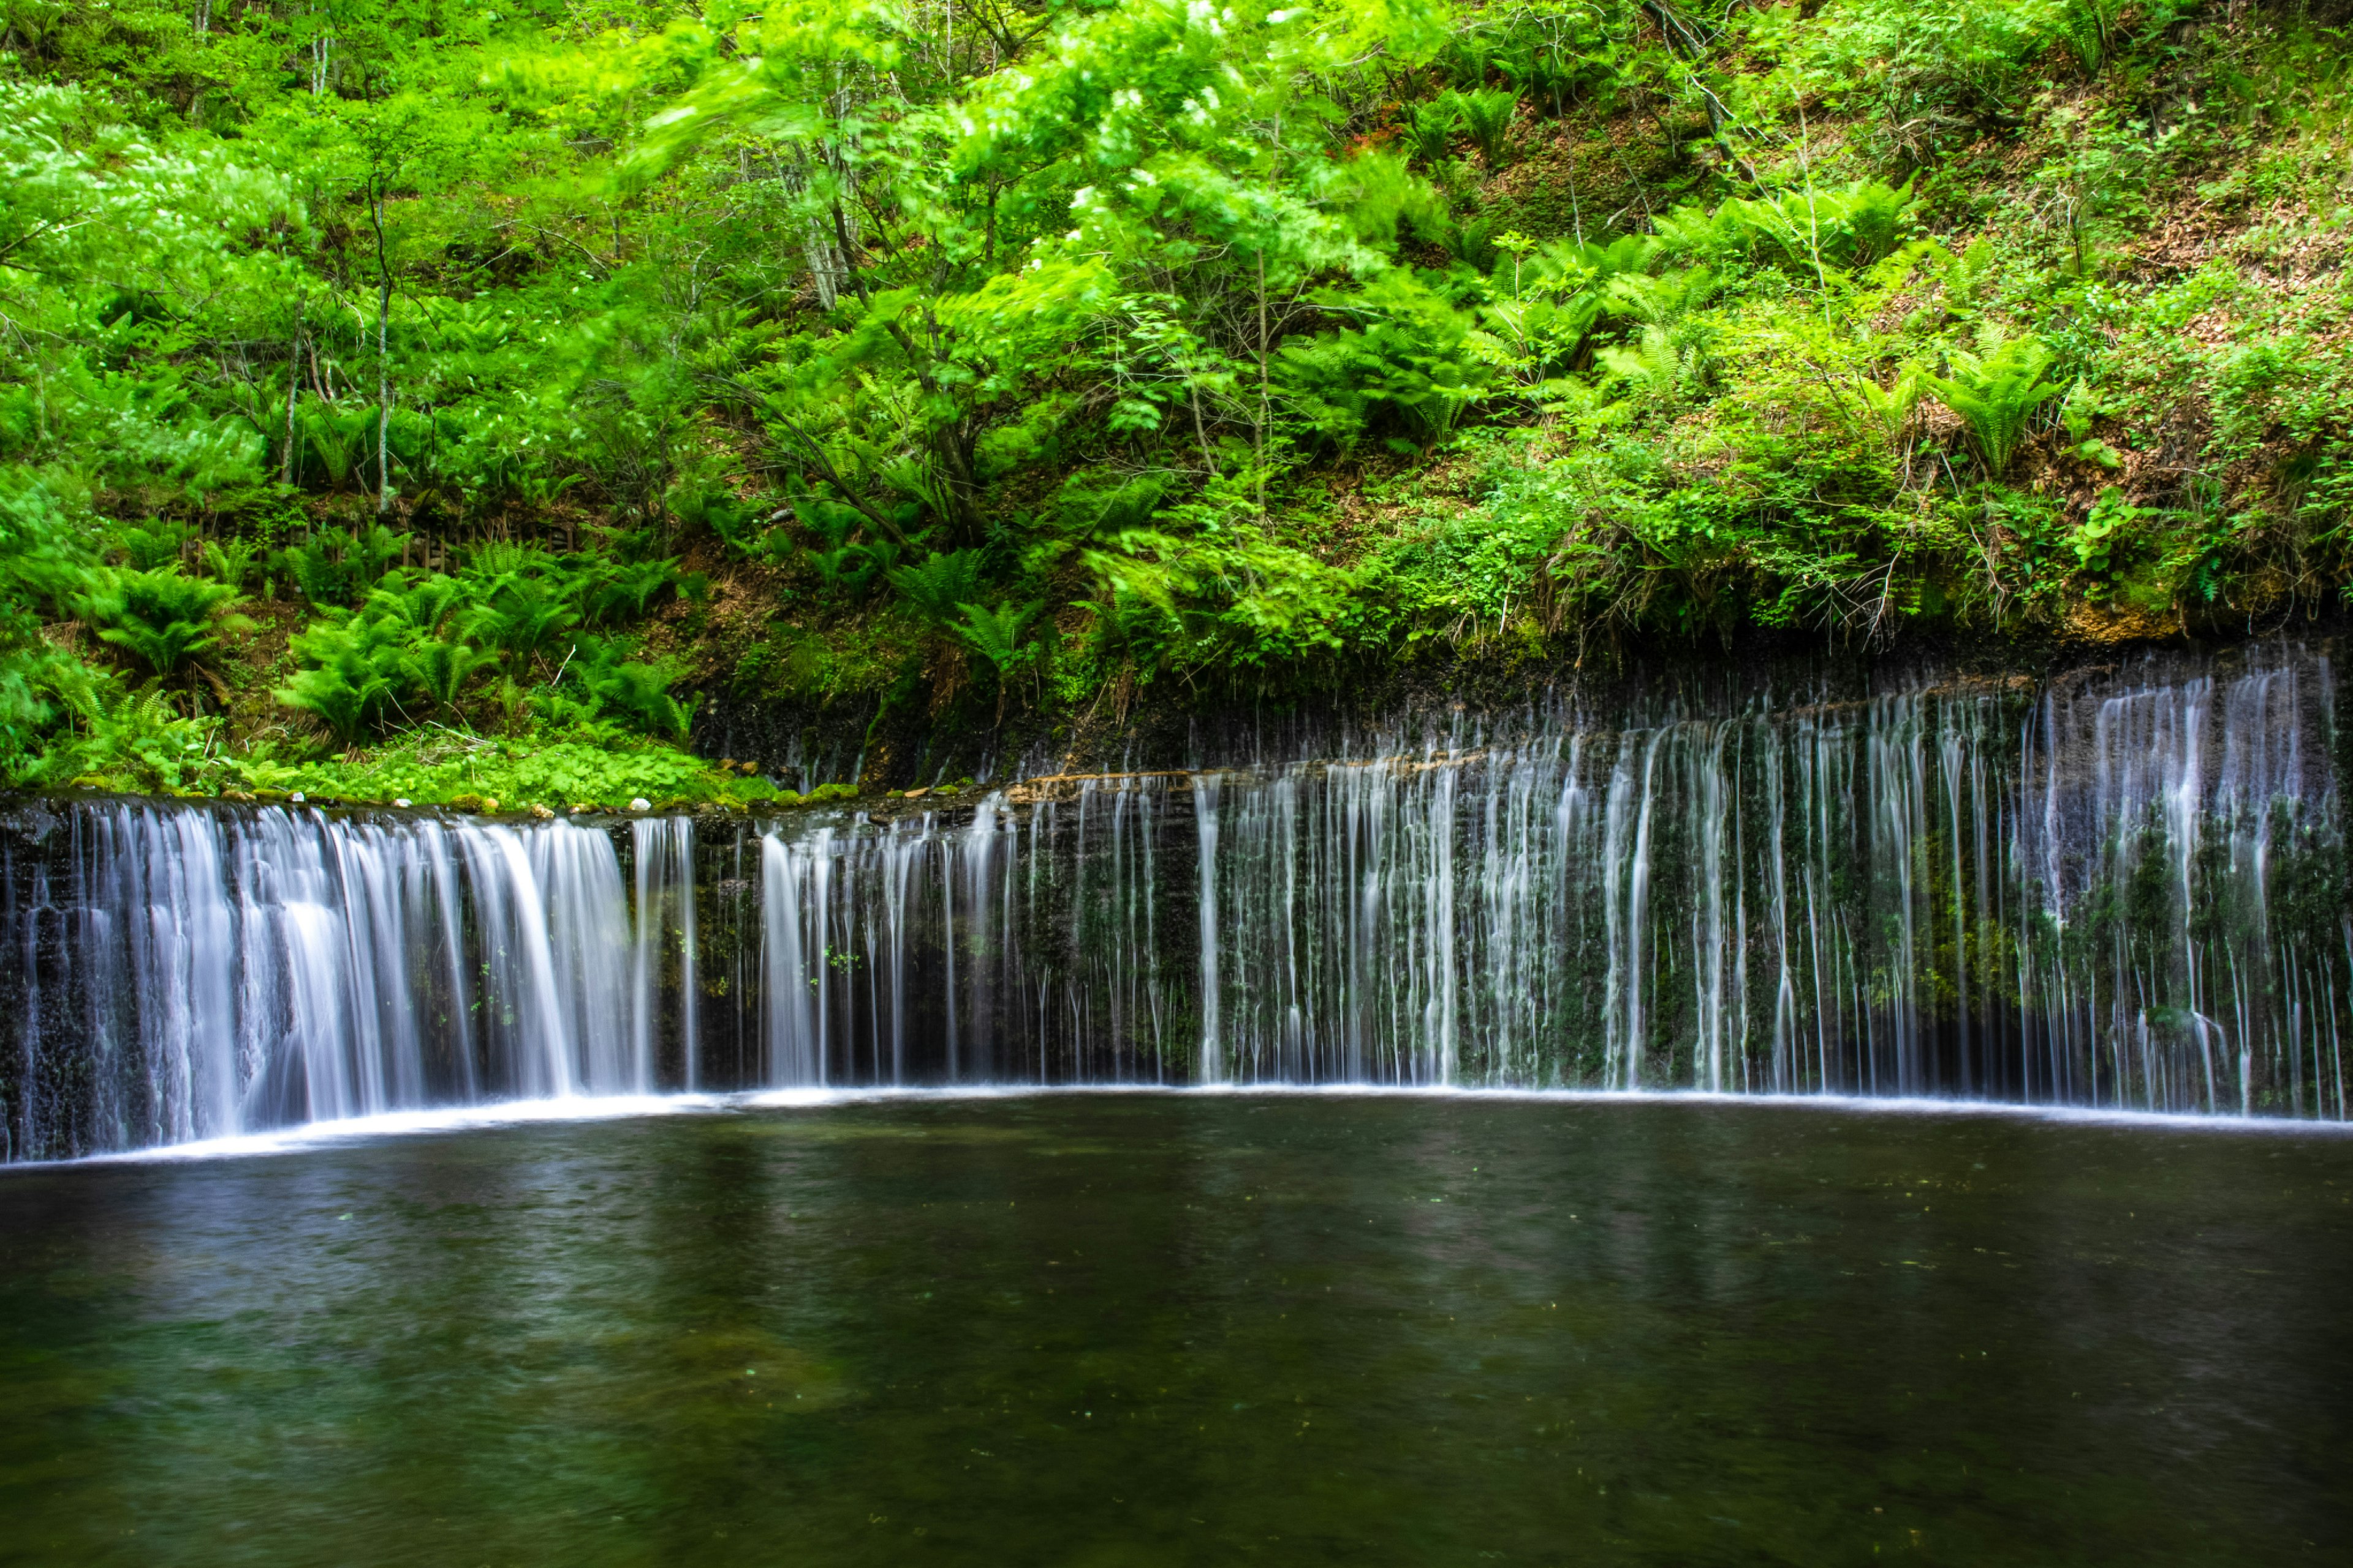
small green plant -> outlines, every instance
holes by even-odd
[[[2084,523],[2074,530],[2068,542],[2076,554],[2079,569],[2095,578],[2105,579],[2112,574],[2117,552],[2126,542],[2131,526],[2137,519],[2153,514],[2129,504],[2119,489],[2111,485],[2103,489],[2092,507]]]
[[[229,628],[223,614],[238,597],[233,587],[185,576],[175,565],[152,571],[115,570],[94,574],[90,588],[75,602],[78,613],[97,629],[100,639],[127,652],[157,677],[168,679],[187,669],[217,643],[220,632]]]
[[[496,665],[496,656],[454,637],[427,637],[411,640],[402,655],[401,671],[440,712],[456,713],[463,692],[475,675]]]
[[[1461,126],[1458,94],[1450,93],[1434,101],[1414,107],[1407,127],[1414,150],[1427,167],[1434,169],[1446,159],[1452,137]]]
[[[1892,187],[1877,182],[1859,181],[1841,187],[1809,187],[1753,198],[1730,198],[1713,210],[1683,205],[1659,216],[1654,223],[1661,250],[1669,257],[1713,261],[1734,256],[1751,256],[1806,271],[1832,267],[1846,269],[1862,267],[1896,250],[1911,221],[1914,200],[1910,184]]]
[[[466,631],[516,659],[526,659],[555,645],[581,622],[567,587],[537,574],[510,572],[499,574],[485,598],[466,620]]]
[[[1954,353],[1949,359],[1950,375],[1924,374],[1923,380],[1937,397],[1963,419],[1989,478],[1999,479],[2005,473],[2027,434],[2031,419],[2035,411],[2067,389],[2046,377],[2055,357],[2039,337],[2007,338],[1996,333],[1986,338],[1983,353]]]
[[[406,678],[405,651],[398,628],[387,623],[355,617],[344,622],[322,621],[292,640],[295,652],[312,663],[276,693],[280,702],[313,716],[345,744],[353,744],[395,709]]]
[[[1007,601],[990,608],[966,602],[958,606],[962,619],[952,628],[964,645],[987,660],[1002,678],[1026,660],[1032,650],[1023,645],[1023,632],[1042,606],[1039,602],[1020,605]]]
[[[444,574],[436,574],[417,582],[408,582],[405,574],[392,573],[368,595],[364,609],[373,618],[396,621],[417,637],[439,636],[471,602],[466,584]]]
[[[1502,169],[1508,151],[1518,100],[1515,94],[1504,89],[1463,91],[1451,90],[1440,98],[1440,103],[1451,105],[1454,119],[1465,129],[1479,148],[1490,170]]]
[[[980,597],[982,555],[977,549],[965,549],[945,553],[932,553],[923,562],[894,569],[888,576],[892,584],[925,620],[939,626],[953,626],[958,622],[961,606]]]
[[[243,593],[254,568],[263,555],[262,548],[254,542],[237,537],[231,537],[221,541],[208,542],[203,546],[203,557],[206,568],[216,578],[233,590]]]
[[[643,616],[654,600],[681,582],[676,560],[666,559],[633,563],[602,560],[594,563],[583,574],[580,597],[584,624],[596,627]]]
[[[1908,365],[1899,371],[1891,385],[1883,388],[1871,379],[1858,376],[1852,385],[1867,423],[1877,435],[1892,445],[1900,440],[1910,424],[1923,391],[1923,382],[1917,371]]]
[[[596,716],[611,716],[647,734],[683,743],[691,722],[693,706],[669,694],[671,674],[659,664],[628,659],[617,644],[595,647],[570,668]]]
[[[171,520],[156,520],[149,527],[124,529],[118,542],[131,567],[145,573],[182,563],[194,529]]]
[[[383,577],[390,563],[404,552],[412,536],[393,531],[379,523],[360,533],[328,530],[280,552],[275,564],[306,602],[318,608],[347,608],[360,602]]]
[[[46,788],[68,784],[105,789],[174,792],[203,784],[202,777],[223,721],[216,717],[187,719],[175,711],[167,695],[153,681],[132,690],[111,679],[70,692],[65,704],[69,719],[64,735],[27,770],[24,782]]]

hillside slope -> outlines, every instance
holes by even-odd
[[[2325,8],[2067,0],[1837,0],[1814,7],[1430,4],[1372,0],[1286,11],[1177,4],[740,5],[117,4],[5,0],[0,17],[0,752],[11,784],[510,806],[793,799],[792,788],[908,785],[1165,714],[1308,698],[1437,668],[1502,672],[1736,646],[1869,649],[1923,641],[2027,648],[2262,631],[2344,611],[2353,499],[2353,138],[2346,17]],[[839,776],[779,772],[793,727],[871,740],[823,752]],[[690,754],[723,732],[767,737],[725,769]]]

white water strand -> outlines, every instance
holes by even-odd
[[[1198,1074],[1201,1082],[1222,1082],[1226,1077],[1220,1008],[1223,982],[1220,957],[1222,949],[1217,895],[1217,871],[1219,834],[1218,813],[1219,782],[1213,776],[1196,780],[1195,796],[1198,887],[1199,1012],[1201,1020]]]
[[[631,1070],[635,1092],[652,1091],[667,1024],[673,1020],[680,1048],[681,1086],[691,1093],[699,1087],[698,1053],[692,1047],[699,1037],[695,889],[692,824],[685,818],[640,819],[631,824],[635,929],[631,964]]]

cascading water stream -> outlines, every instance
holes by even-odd
[[[2327,658],[2275,647],[2025,682],[1954,681],[1853,697],[1553,709],[1361,745],[1370,757],[1036,781],[955,812],[749,824],[721,818],[514,825],[122,803],[20,807],[1,847],[13,1046],[0,1069],[9,1158],[44,1157],[197,1139],[419,1106],[702,1088],[955,1082],[1191,1083],[1342,1082],[1971,1097],[2164,1110],[2347,1117],[2342,1047],[2353,981]]]

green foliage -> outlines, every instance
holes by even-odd
[[[1999,479],[2007,471],[2036,411],[2067,389],[2046,376],[2055,358],[2042,340],[1989,334],[1980,342],[1981,353],[1953,352],[1947,376],[1924,375],[1923,379],[1939,399],[1965,420],[1975,447],[1989,478]]]
[[[617,645],[598,644],[571,665],[570,672],[585,698],[589,718],[614,718],[635,731],[675,742],[684,742],[691,716],[691,706],[669,694],[673,674],[658,664],[630,660]]]
[[[105,642],[127,652],[151,673],[164,679],[181,673],[218,643],[224,612],[238,596],[232,587],[185,576],[175,564],[153,571],[101,570],[91,574],[89,586],[74,602],[76,609]]]
[[[88,553],[68,509],[54,491],[28,473],[0,468],[0,778],[19,776],[34,760],[34,751],[58,712],[58,697],[89,690],[90,678],[77,661],[59,652],[41,636],[41,605],[81,580]]]
[[[2053,48],[2068,48],[2086,75],[2097,71],[2122,41],[2124,10],[2115,0],[2002,0],[1982,5],[1965,0],[1837,0],[1792,52],[1848,106],[1868,112],[1891,153],[1915,156],[1963,138],[1982,116],[2020,110],[2038,82],[2037,66]],[[2178,0],[2136,8],[2138,36],[2151,38],[2168,27],[2186,7]]]
[[[1452,138],[1461,127],[1461,108],[1460,95],[1450,92],[1432,101],[1416,106],[1410,110],[1408,128],[1415,153],[1430,167],[1435,168],[1447,158]]]
[[[262,552],[261,548],[252,541],[233,537],[224,540],[205,542],[201,552],[205,569],[231,590],[243,593]]]
[[[1814,270],[1826,267],[1854,269],[1888,256],[1898,247],[1912,219],[1911,186],[1892,187],[1875,181],[1859,180],[1841,187],[1806,187],[1756,198],[1731,198],[1711,211],[1687,205],[1660,216],[1655,225],[1661,255],[1718,262],[1731,257],[1751,257]]]
[[[476,598],[465,623],[466,632],[512,658],[527,661],[562,642],[582,621],[570,584],[541,574],[518,570],[487,574],[487,582],[478,577],[471,586]]]
[[[280,701],[314,718],[342,743],[354,745],[391,725],[438,718],[521,724],[533,702],[565,722],[607,721],[676,742],[684,738],[691,709],[668,694],[675,673],[659,663],[632,659],[623,641],[585,634],[582,628],[640,616],[654,596],[678,582],[675,562],[569,558],[512,543],[480,548],[459,574],[419,575],[399,568],[385,573],[353,611],[331,608],[293,643],[303,668],[277,693]]]
[[[958,605],[961,619],[952,629],[965,646],[987,660],[1002,678],[1026,661],[1031,650],[1023,645],[1023,633],[1042,605],[1035,602],[1026,605],[1000,604],[990,609],[970,602]]]
[[[142,573],[181,564],[193,530],[184,523],[159,520],[150,527],[123,529],[117,540],[131,567]]]
[[[1313,439],[1345,454],[1368,434],[1382,434],[1394,449],[1414,451],[1447,435],[1482,394],[1489,369],[1468,350],[1474,319],[1409,273],[1397,269],[1355,294],[1325,296],[1326,302],[1366,322],[1284,345],[1278,368],[1295,417]]]
[[[1883,639],[1907,623],[2056,621],[2070,595],[2219,614],[2337,594],[2353,560],[2353,380],[2339,352],[2347,83],[2339,38],[2283,12],[2184,32],[2176,0],[1833,0],[1814,9],[1366,4],[1201,8],[1166,0],[1039,6],[1010,30],[940,7],[185,7],[17,5],[0,106],[0,747],[8,772],[185,787],[263,773],[268,689],[344,751],[401,750],[418,729],[479,747],[682,736],[689,673],[764,696],[908,703],[940,654],[1011,722],[1049,723],[1169,675],[1189,693],[1320,681],[1432,642],[1518,657],[1598,637],[1725,637],[1757,625]],[[196,738],[121,678],[218,678],[232,721]],[[229,605],[249,593],[295,639],[227,637]],[[928,693],[946,724],[969,720],[959,674]]]
[[[279,553],[273,565],[310,605],[321,609],[348,607],[361,602],[382,578],[390,562],[401,555],[412,536],[375,524],[362,531],[324,531]]]
[[[68,726],[37,758],[29,759],[17,774],[20,783],[33,788],[90,787],[153,793],[206,793],[233,784],[234,776],[221,767],[217,750],[223,721],[182,717],[163,690],[152,684],[137,690],[95,683],[71,689],[66,700]]]
[[[576,805],[618,809],[638,796],[669,806],[705,803],[733,807],[774,796],[765,782],[728,776],[667,744],[637,738],[617,726],[590,723],[536,730],[512,737],[475,737],[438,730],[413,731],[396,743],[329,759],[290,763],[267,757],[233,766],[247,788],[306,792],[312,799],[393,800],[480,810],[494,800],[500,811],[523,811],[534,805],[558,811]]]
[[[475,677],[496,667],[496,656],[450,636],[413,636],[403,649],[401,673],[438,713],[458,715],[465,690]]]
[[[294,639],[294,650],[307,664],[278,695],[282,703],[311,714],[345,744],[355,744],[393,710],[406,679],[404,641],[396,626],[388,622],[356,617],[344,622],[323,621]]]
[[[1515,94],[1506,90],[1475,90],[1465,92],[1450,89],[1440,101],[1451,110],[1451,118],[1472,138],[1490,169],[1500,169],[1504,162],[1518,101]]]
[[[2111,572],[2115,556],[2128,536],[2131,525],[2145,513],[2126,501],[2118,487],[2105,487],[2084,521],[2069,539],[2082,570],[2096,577],[2105,578]]]
[[[982,552],[975,548],[931,554],[923,562],[894,569],[888,574],[891,584],[923,618],[935,626],[951,627],[958,624],[965,605],[981,597]]]

